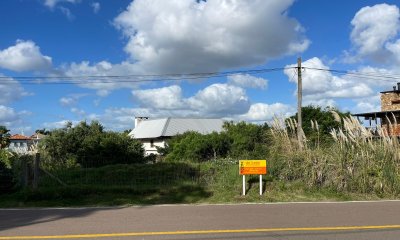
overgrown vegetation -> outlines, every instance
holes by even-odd
[[[268,133],[269,128],[267,124],[259,125],[243,122],[236,123],[230,122],[226,122],[221,133],[213,133],[204,135],[194,132],[188,132],[177,136],[168,141],[167,146],[162,152],[166,161],[171,161],[202,162],[221,158],[236,159],[243,158],[247,159],[254,158],[265,158],[268,153],[268,144],[269,140]]]
[[[74,127],[70,124],[63,128],[50,131],[48,136],[44,138],[40,145],[43,163],[48,168],[61,168],[72,167],[77,164],[83,167],[98,167],[113,164],[144,163],[144,150],[140,142],[129,137],[126,133],[108,132],[104,130],[102,125],[98,121],[94,121],[89,124],[85,122],[81,122]]]
[[[46,139],[41,143],[42,168],[53,175],[43,173],[38,190],[34,191],[26,189],[8,195],[0,201],[1,206],[15,206],[15,202],[23,206],[61,206],[172,203],[215,202],[346,200],[363,200],[385,198],[397,198],[400,193],[400,140],[396,137],[388,136],[385,129],[379,128],[374,132],[364,127],[347,113],[341,113],[334,109],[309,106],[303,109],[305,135],[300,145],[297,138],[297,125],[295,116],[285,119],[276,119],[270,126],[241,122],[237,123],[227,122],[222,132],[203,135],[193,132],[188,132],[171,139],[165,149],[159,149],[163,156],[157,163],[145,163],[141,144],[129,138],[126,133],[105,132],[99,123],[93,122],[89,125],[83,122],[74,127],[70,125],[65,128],[51,131]],[[249,176],[247,182],[247,196],[241,196],[241,178],[238,173],[238,159],[267,159],[268,175],[264,177],[264,196],[258,196],[258,178]],[[15,174],[19,162],[26,161],[27,155],[23,155],[12,158],[0,149],[0,176],[3,168],[8,175],[12,167]],[[19,179],[14,177],[13,183]]]

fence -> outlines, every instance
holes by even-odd
[[[138,164],[122,164],[110,165],[99,167],[80,167],[80,166],[52,168],[40,163],[40,155],[36,154],[35,158],[20,158],[20,182],[22,186],[34,189],[45,188],[70,187],[70,188],[79,187],[108,188],[152,189],[183,184],[199,184],[201,175],[200,170],[200,165],[181,163],[160,163]]]

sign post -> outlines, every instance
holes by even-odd
[[[260,195],[262,195],[262,175],[268,174],[267,173],[267,169],[266,160],[240,160],[239,163],[239,174],[243,176],[243,195],[245,195],[245,185],[246,187],[245,179],[245,175],[259,175],[260,184]]]

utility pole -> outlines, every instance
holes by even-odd
[[[302,70],[301,63],[302,61],[300,56],[297,60],[297,64],[298,82],[298,91],[297,93],[298,103],[297,130],[297,135],[300,149],[303,149],[302,138],[303,138],[302,121]]]

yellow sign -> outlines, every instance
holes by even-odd
[[[266,160],[240,160],[239,163],[239,174],[242,175],[263,175],[267,174],[267,167]]]

